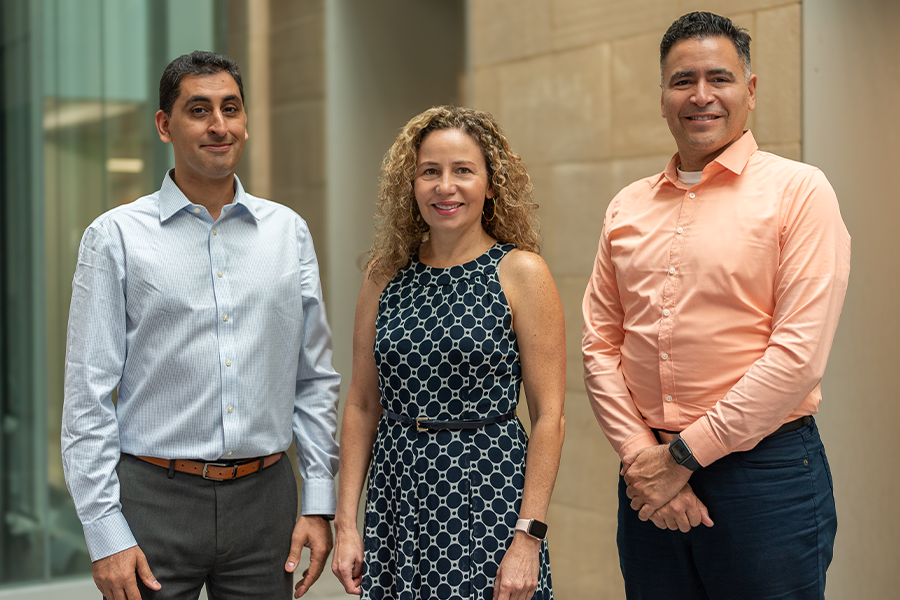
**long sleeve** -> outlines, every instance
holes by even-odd
[[[608,233],[610,224],[617,208],[618,199],[614,199],[607,213],[591,277],[586,289],[582,307],[584,323],[582,346],[585,384],[591,405],[599,424],[615,450],[621,456],[658,443],[646,424],[636,406],[626,383],[622,363],[621,347],[625,337],[624,320],[625,316],[619,293],[615,269],[611,260]]]
[[[65,478],[81,521],[92,560],[98,560],[137,544],[121,512],[118,481],[115,470],[120,454],[118,424],[111,396],[122,376],[126,352],[124,277],[120,256],[103,229],[91,227],[85,232],[80,246],[73,286],[66,347],[65,386],[61,441]]]
[[[780,241],[781,250],[774,283],[775,307],[772,317],[772,330],[765,353],[749,367],[746,373],[710,410],[682,433],[700,463],[704,466],[731,452],[752,448],[763,437],[775,429],[812,394],[819,396],[817,389],[824,372],[848,284],[850,265],[850,239],[842,220],[834,191],[821,171],[812,169],[797,181],[790,193],[791,201],[784,203]],[[817,406],[811,405],[804,413],[815,412]]]
[[[293,428],[300,474],[304,481],[302,491],[301,514],[334,514],[336,510],[334,479],[338,465],[338,447],[335,436],[341,376],[332,367],[332,338],[323,302],[318,265],[311,237],[305,223],[300,222],[298,233],[302,280],[303,316],[302,339],[297,372]]]

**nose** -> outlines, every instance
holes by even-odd
[[[452,195],[456,193],[457,187],[455,183],[452,179],[452,173],[444,173],[438,181],[436,193],[443,195]]]
[[[209,131],[216,135],[223,135],[226,131],[226,126],[223,113],[219,110],[214,110],[211,115],[209,125]]]
[[[692,100],[695,104],[702,107],[707,105],[714,101],[711,86],[706,81],[701,79],[695,88],[695,91]]]

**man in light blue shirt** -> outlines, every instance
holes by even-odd
[[[162,76],[156,125],[162,142],[173,143],[175,163],[158,192],[111,210],[94,221],[83,235],[74,279],[68,331],[61,452],[67,483],[83,525],[97,586],[107,598],[197,598],[204,582],[212,598],[289,598],[302,546],[310,547],[312,564],[296,587],[301,596],[318,577],[333,543],[328,519],[335,511],[334,480],[339,452],[334,438],[340,377],[331,366],[331,334],[326,320],[316,256],[306,222],[287,207],[247,194],[234,173],[248,138],[241,77],[234,62],[221,55],[197,51],[174,60]],[[299,520],[293,468],[284,454],[293,436],[303,487]]]

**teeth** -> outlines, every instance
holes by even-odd
[[[718,117],[714,116],[698,116],[696,117],[691,117],[692,120],[705,121],[712,120]]]

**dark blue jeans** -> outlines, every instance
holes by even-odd
[[[628,600],[820,600],[824,598],[826,571],[832,559],[837,523],[831,474],[814,419],[801,429],[765,439],[750,451],[733,453],[694,473],[689,482],[697,496],[707,507],[714,524],[711,529],[701,525],[687,533],[658,529],[651,521],[641,522],[625,494],[625,483],[620,476],[617,544]]]

